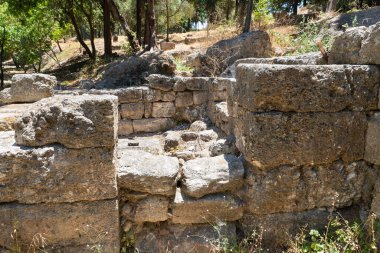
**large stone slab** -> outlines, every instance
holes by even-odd
[[[290,112],[335,112],[345,110],[363,111],[376,110],[379,99],[380,73],[380,69],[376,66],[366,65],[361,66],[339,65],[280,65],[258,64],[240,64],[237,68],[237,85],[234,86],[237,96],[237,102],[246,109],[253,112],[277,111]]]
[[[146,118],[148,119],[133,120],[133,126],[134,132],[156,132],[165,131],[174,127],[175,125],[175,121],[171,118]]]
[[[232,221],[239,220],[243,214],[243,203],[237,198],[230,194],[216,194],[208,195],[198,199],[189,197],[183,194],[178,187],[172,207],[172,222],[175,223],[187,224],[192,223],[210,223],[220,221]]]
[[[186,163],[183,169],[183,191],[188,195],[194,197],[201,197],[207,194],[235,190],[243,184],[244,168],[240,159],[233,155],[219,155],[221,156],[199,158],[186,162]]]
[[[119,217],[118,204],[116,200],[106,200],[104,201],[69,203],[51,204],[25,205],[14,203],[0,205],[0,248],[10,249],[15,245],[15,241],[12,239],[11,235],[16,229],[17,233],[17,241],[20,247],[21,252],[27,252],[32,242],[34,237],[40,235],[47,239],[45,249],[49,252],[65,252],[69,253],[80,252],[94,252],[94,248],[98,248],[102,252],[119,252],[120,248],[119,241]]]
[[[17,102],[21,102],[25,103],[38,101],[44,98],[50,97],[54,95],[54,87],[57,83],[56,77],[44,74],[38,74],[17,74],[12,77],[10,91],[10,98],[8,102],[12,102],[13,103]]]
[[[54,143],[59,143],[69,148],[104,147],[113,147],[117,138],[118,106],[117,97],[109,95],[104,95],[100,96],[94,95],[83,95],[81,96],[58,96],[54,98],[44,99],[30,106],[29,110],[22,115],[22,117],[15,122],[16,142],[18,145],[31,146],[41,146]]]
[[[376,113],[370,117],[368,123],[368,128],[366,134],[366,143],[364,159],[369,162],[373,163],[377,165],[380,165],[380,144],[379,140],[380,134],[380,113]]]
[[[247,211],[257,215],[263,215],[272,213],[302,211],[317,208],[327,207],[340,208],[350,206],[354,204],[365,203],[370,204],[371,194],[377,175],[376,169],[368,165],[363,161],[345,164],[339,160],[331,165],[309,166],[298,167],[292,166],[281,166],[267,171],[263,171],[256,168],[248,169],[244,192],[242,197],[247,204]]]
[[[63,202],[90,201],[115,198],[117,195],[115,157],[113,148],[98,148],[68,149],[60,145],[38,148],[30,148],[14,146],[14,132],[2,132],[0,140],[0,202],[38,203]]]
[[[137,223],[152,222],[157,222],[164,221],[168,219],[168,215],[169,199],[162,196],[151,195],[135,203],[131,202],[127,202],[123,208],[122,215],[124,219],[130,220]]]
[[[362,27],[355,27],[347,29],[347,31],[336,36],[329,52],[329,64],[380,64],[380,22],[368,27],[360,26]]]
[[[352,112],[326,113],[257,113],[244,112],[235,119],[235,133],[237,140],[237,146],[244,155],[246,160],[258,167],[267,168],[284,165],[328,164],[336,160],[341,159],[346,162],[361,160],[364,156],[365,138],[365,134],[367,127],[366,117],[364,113]]]
[[[177,158],[160,155],[154,155],[144,151],[126,150],[121,155],[119,161],[118,184],[120,188],[126,188],[130,190],[162,195],[174,195],[177,175],[179,171],[179,163]]]

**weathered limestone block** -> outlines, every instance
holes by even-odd
[[[242,217],[243,213],[243,206],[241,201],[232,195],[228,194],[220,194],[208,195],[204,197],[199,199],[195,199],[187,196],[183,194],[178,187],[175,197],[174,202],[172,205],[172,212],[173,216],[172,219],[173,223],[179,223],[183,224],[194,223],[211,223],[217,221],[231,221],[238,220]]]
[[[380,165],[380,144],[379,140],[380,136],[380,113],[375,113],[374,115],[369,118],[368,124],[368,128],[366,134],[366,145],[365,150],[364,159],[369,162],[378,165]]]
[[[187,77],[189,78],[184,78],[183,81],[185,82],[187,90],[196,91],[202,90],[207,92],[211,79],[207,77]]]
[[[174,116],[176,111],[175,112],[175,107],[173,102],[155,102],[154,104],[153,102],[152,112],[152,116],[156,118],[169,118]]]
[[[15,122],[15,136],[17,145],[36,146],[41,146],[54,143],[59,143],[69,148],[104,147],[114,147],[117,136],[118,106],[117,97],[109,95],[98,96],[96,95],[84,95],[80,96],[60,96],[52,98],[44,99],[30,106],[29,111],[25,112],[22,117]]]
[[[231,85],[231,83],[237,82],[235,78],[225,78],[217,77],[219,78],[215,78],[212,82],[210,82],[209,90],[212,91],[222,91],[227,90],[227,87]]]
[[[10,234],[17,230],[18,242],[22,252],[27,252],[35,235],[40,234],[46,239],[47,246],[43,249],[49,252],[65,252],[69,253],[80,252],[93,252],[93,247],[100,248],[101,252],[119,252],[120,248],[119,235],[119,217],[118,204],[116,200],[105,200],[101,201],[51,204],[25,205],[14,203],[0,205],[0,248],[10,249],[16,245]]]
[[[133,125],[132,120],[119,120],[118,127],[118,134],[119,136],[123,136],[131,134],[134,132],[133,127]]]
[[[181,107],[176,107],[176,117],[175,115],[176,120],[182,121],[193,122],[197,120],[204,119],[206,115],[206,105],[198,105],[200,106]]]
[[[115,156],[113,148],[96,148],[68,149],[59,145],[39,148],[30,148],[14,146],[14,132],[2,132],[0,142],[0,202],[11,202],[16,201],[20,203],[34,203],[90,201],[115,198],[117,195]]]
[[[226,238],[230,241],[231,245],[235,242],[236,244],[236,227],[233,222],[227,223],[219,222],[217,226],[209,224],[195,224],[191,225],[171,224],[164,223],[157,226],[154,224],[145,224],[142,230],[135,234],[136,242],[134,246],[140,252],[163,252],[184,253],[195,252],[200,253],[205,252],[212,252],[215,250],[215,246],[225,242]]]
[[[144,104],[140,102],[141,103],[135,103],[121,104],[120,110],[120,114],[123,119],[142,119],[145,111]]]
[[[133,120],[133,126],[134,132],[156,132],[165,131],[174,127],[175,123],[173,119],[169,118],[147,118],[149,119]]]
[[[149,87],[160,90],[164,91],[168,91],[173,90],[174,82],[175,84],[175,79],[171,77],[166,76],[157,74],[152,74],[145,79],[147,79],[149,83]]]
[[[30,105],[31,104],[12,104],[8,105],[5,105],[0,107],[0,131],[10,131],[14,129],[14,123],[17,119]]]
[[[150,118],[152,116],[153,104],[154,103],[144,103],[144,118]]]
[[[380,69],[376,66],[367,65],[361,66],[337,65],[292,65],[240,64],[237,69],[237,80],[238,84],[233,87],[236,91],[238,104],[250,111],[255,112],[275,111],[292,112],[337,112],[347,109],[357,111],[361,111],[376,110],[379,98],[380,74]]]
[[[190,131],[194,131],[197,132],[202,131],[207,129],[207,123],[203,121],[199,120],[196,121],[195,121],[190,125],[189,129]]]
[[[199,198],[207,194],[235,190],[243,185],[244,168],[240,159],[233,155],[222,155],[214,157],[207,157],[191,160],[185,163],[183,170],[183,192],[190,196]]]
[[[145,192],[153,194],[165,195],[169,196],[175,193],[176,178],[179,170],[178,158],[159,155],[154,155],[144,151],[129,150],[122,153],[119,160],[118,185],[121,188],[126,188],[135,191]]]
[[[226,101],[227,99],[227,93],[224,89],[223,91],[214,91],[209,93],[210,95],[210,100],[213,101],[218,102],[222,101]]]
[[[368,165],[363,161],[346,164],[338,160],[331,165],[321,165],[297,167],[293,166],[282,166],[266,171],[255,168],[248,170],[244,194],[243,198],[247,204],[247,210],[251,213],[261,215],[272,213],[300,211],[323,207],[333,207],[337,208],[350,206],[354,204],[363,203],[369,203],[371,198],[371,194],[377,175],[376,169]]]
[[[176,80],[175,85],[174,83],[173,90],[176,92],[181,92],[186,90],[186,78],[184,77],[177,77]]]
[[[179,132],[173,131],[169,131],[165,137],[164,146],[165,151],[169,151],[176,148],[180,143],[181,136],[180,136]]]
[[[133,221],[137,223],[152,222],[157,222],[164,221],[168,219],[168,212],[169,200],[165,197],[152,195],[154,196],[149,196],[137,202],[135,205],[133,214],[130,216],[128,216],[125,218]],[[134,205],[128,201],[126,210],[128,209],[128,205]]]
[[[143,98],[144,102],[156,102],[162,100],[162,91],[157,89],[152,89],[148,87],[146,87],[143,91]]]
[[[17,74],[12,77],[12,82],[10,90],[11,98],[12,102],[35,102],[44,98],[50,97],[54,95],[54,87],[57,83],[56,77],[44,74]]]
[[[207,103],[209,99],[209,93],[206,91],[194,91],[193,93],[193,97],[194,105],[198,105],[207,104]]]
[[[236,151],[235,140],[236,140],[234,136],[232,135],[230,135],[225,138],[224,138],[218,140],[209,147],[210,155],[213,156],[218,156],[224,154],[234,154]]]
[[[164,92],[163,91],[161,100],[165,102],[170,102],[174,101],[176,97],[176,93],[173,91],[169,91],[171,92]]]
[[[204,130],[199,132],[199,135],[200,139],[206,142],[213,140],[218,138],[218,134],[215,130],[211,129],[207,130]]]
[[[237,139],[237,147],[243,154],[246,160],[257,167],[268,168],[283,165],[327,164],[340,159],[346,162],[356,161],[364,158],[365,138],[365,134],[367,127],[366,117],[364,113],[354,112],[324,113],[293,113],[289,114],[283,113],[254,113],[246,112],[235,119],[235,135]]]
[[[193,100],[193,96],[192,92],[181,92],[177,93],[177,96],[175,101],[175,105],[177,108],[182,107],[192,106],[194,104]]]
[[[329,64],[380,64],[380,22],[376,24],[369,27],[356,27],[347,29],[345,32],[335,37],[329,53]]]
[[[197,139],[198,139],[198,133],[196,132],[189,131],[185,131],[181,133],[181,139],[186,142],[193,141]]]
[[[119,138],[118,141],[118,145],[117,147],[118,151],[118,155],[122,154],[127,151],[128,153],[128,150],[133,150],[137,151],[140,150],[148,152],[152,154],[157,155],[163,154],[163,150],[160,138],[151,136],[147,135],[149,136],[135,136],[132,138]]]
[[[6,88],[0,91],[0,104],[9,104],[13,102],[11,92],[11,88]]]

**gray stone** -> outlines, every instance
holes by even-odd
[[[178,147],[180,143],[181,136],[180,136],[179,132],[173,131],[169,131],[165,137],[164,146],[165,151],[169,152],[170,151]]]
[[[196,106],[184,107],[176,108],[176,117],[175,115],[176,120],[181,121],[193,122],[197,120],[201,120],[206,118],[206,105],[202,105],[200,106]]]
[[[186,162],[186,163],[183,169],[183,192],[190,196],[199,198],[207,194],[235,190],[243,185],[244,168],[240,159],[233,155],[219,155],[221,156],[211,157],[199,158]]]
[[[123,119],[142,119],[144,115],[144,104],[142,103],[129,103],[127,104],[121,104],[120,110],[120,114]]]
[[[134,132],[156,132],[165,131],[174,127],[175,123],[173,119],[169,118],[147,118],[149,119],[133,120],[133,126]]]
[[[176,94],[178,95],[177,96],[175,101],[175,105],[178,109],[178,107],[185,107],[192,106],[194,104],[193,100],[193,96],[192,92],[180,92]]]
[[[360,160],[364,158],[365,139],[365,134],[367,127],[366,117],[364,113],[354,112],[324,113],[293,113],[289,114],[283,113],[262,113],[258,114],[247,112],[238,116],[235,120],[235,134],[237,141],[237,147],[243,154],[246,160],[257,167],[265,168],[269,168],[281,165],[327,164],[340,159],[346,162],[350,162]]]
[[[377,109],[379,88],[380,84],[380,68],[368,65],[362,66],[334,65],[325,65],[321,66],[317,65],[268,65],[262,64],[256,65],[244,64],[240,64],[237,69],[237,84],[235,87],[237,96],[236,98],[239,105],[252,112],[274,111],[291,112],[336,112],[345,110],[366,111]]]
[[[151,136],[147,135],[149,136],[135,136],[132,138],[119,138],[118,141],[118,147],[117,145],[119,155],[124,153],[125,151],[132,150],[140,150],[151,153],[155,155],[160,155],[164,153],[161,142],[161,138],[160,138],[156,136]]]
[[[184,142],[192,141],[196,140],[198,137],[198,133],[190,131],[185,131],[181,133],[181,136],[182,140],[186,141]]]
[[[380,165],[380,144],[378,140],[379,140],[380,134],[380,113],[375,113],[374,115],[369,118],[368,124],[368,128],[366,134],[366,145],[365,150],[364,159],[369,162],[378,165]]]
[[[141,102],[143,98],[143,89],[139,87],[132,87],[128,88],[116,89],[114,95],[118,96],[118,99],[119,103],[126,103]]]
[[[142,151],[129,150],[122,153],[119,161],[118,184],[120,188],[126,188],[135,191],[145,192],[153,194],[168,195],[174,195],[177,175],[179,170],[179,164],[177,158],[159,155],[155,155]]]
[[[185,82],[186,78],[184,77],[180,77],[176,78],[176,81],[173,87],[173,90],[176,92],[181,92],[186,90],[186,80]]]
[[[132,120],[119,120],[118,127],[118,135],[120,136],[124,136],[134,133],[133,126]]]
[[[209,93],[206,91],[194,91],[193,93],[193,97],[194,105],[199,105],[206,104],[208,102],[209,98]]]
[[[202,91],[207,91],[209,86],[210,80],[210,78],[206,77],[190,77],[188,78],[184,78],[184,81],[186,85],[187,90],[195,91],[204,90]]]
[[[378,218],[380,215],[380,180],[378,179],[377,178],[375,185],[372,195],[373,197],[371,205],[371,212],[373,212]]]
[[[172,205],[172,214],[173,212],[172,222],[175,223],[187,224],[192,223],[210,223],[220,221],[233,221],[238,220],[242,217],[243,213],[243,209],[242,202],[232,195],[228,194],[220,194],[208,195],[202,198],[198,199],[191,198],[186,196],[178,189],[177,189],[174,201]]]
[[[0,106],[0,131],[9,131],[14,130],[14,124],[18,117],[20,117],[25,110],[31,105],[29,104],[10,104],[8,105]]]
[[[149,87],[160,90],[164,91],[168,91],[173,90],[173,88],[175,81],[172,77],[161,75],[154,74],[149,76],[145,79],[147,79],[149,83]]]
[[[209,130],[204,130],[200,132],[199,131],[199,135],[200,139],[207,142],[218,138],[218,133],[211,129]]]
[[[39,238],[38,234],[45,238],[46,245],[43,250],[50,252],[66,252],[70,253],[79,252],[93,252],[94,247],[102,252],[118,252],[120,248],[119,231],[119,219],[118,202],[115,200],[101,200],[103,201],[50,204],[26,205],[15,203],[4,204],[0,206],[0,244],[0,248],[9,250],[14,249],[15,242],[10,235],[17,230],[17,242],[20,247],[21,252],[26,252],[31,249],[30,246],[34,239]]]
[[[147,88],[143,90],[143,98],[144,102],[154,102],[161,101],[162,99],[162,91],[154,89]]]
[[[152,117],[159,118],[169,118],[174,116],[175,114],[175,107],[173,102],[157,102],[153,103],[152,113]]]
[[[218,156],[224,154],[234,154],[236,151],[235,141],[235,137],[232,135],[231,135],[226,138],[220,139],[218,140],[209,147],[210,155],[213,156]]]
[[[245,189],[243,198],[247,204],[247,211],[254,214],[261,215],[272,213],[301,211],[324,207],[340,208],[362,203],[370,204],[371,194],[377,175],[376,169],[368,165],[363,161],[346,164],[340,160],[330,165],[314,165],[299,167],[285,165],[270,170],[264,171],[257,168],[248,169]]]
[[[20,145],[31,146],[41,146],[55,143],[59,143],[69,148],[104,147],[114,147],[117,136],[118,107],[117,102],[117,97],[109,95],[98,96],[96,95],[83,95],[81,96],[62,96],[44,99],[30,106],[29,110],[23,114],[24,115],[15,122],[15,133],[16,143]]]
[[[150,118],[152,115],[153,107],[153,103],[144,103],[144,118]]]
[[[0,104],[9,104],[13,102],[14,102],[12,98],[11,92],[11,88],[6,88],[0,91]]]
[[[128,207],[130,205],[134,205],[134,211],[130,210],[124,211],[124,210],[130,208],[123,208],[123,212],[122,215],[126,216],[125,218],[133,221],[137,223],[152,222],[157,222],[164,221],[168,219],[168,212],[169,200],[165,197],[152,195],[154,196],[149,196],[141,200],[134,204],[129,202],[125,205]]]
[[[207,129],[207,123],[203,121],[198,120],[194,122],[190,125],[189,130],[192,131],[199,132]]]
[[[222,101],[226,101],[227,97],[227,93],[224,89],[223,91],[213,91],[209,93],[209,100],[212,101],[218,102]]]
[[[113,148],[94,148],[68,149],[59,145],[39,148],[31,148],[21,147],[14,145],[14,132],[2,132],[0,151],[0,202],[12,202],[16,201],[20,203],[50,203],[86,201],[90,201],[115,198],[117,194],[115,159],[116,159]]]
[[[330,50],[329,55],[329,64],[380,64],[380,22],[368,27],[360,26],[362,27],[355,27],[347,29],[347,31],[336,36]]]
[[[174,101],[176,97],[176,93],[173,91],[169,91],[171,92],[162,92],[162,96],[161,100],[165,102],[170,102]]]

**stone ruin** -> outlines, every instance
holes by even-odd
[[[15,237],[21,249],[27,249],[37,234],[46,237],[45,249],[49,252],[93,252],[95,248],[105,252],[119,252],[120,248],[133,245],[139,252],[211,252],[222,239],[233,241],[249,236],[255,229],[263,227],[263,246],[271,252],[282,251],[291,236],[306,224],[314,228],[323,228],[331,214],[339,213],[348,219],[365,218],[372,212],[380,216],[380,104],[379,100],[380,76],[380,43],[371,43],[372,49],[363,48],[350,54],[339,53],[346,47],[341,38],[350,45],[356,45],[358,37],[346,35],[360,33],[360,27],[346,32],[335,40],[328,62],[322,61],[318,55],[299,57],[240,60],[230,71],[235,78],[175,77],[152,75],[148,77],[149,86],[109,90],[77,91],[73,94],[59,94],[28,105],[24,112],[6,123],[0,136],[0,252],[9,252],[15,245]],[[360,37],[360,41],[379,41],[378,25],[365,28],[374,30]],[[372,57],[368,59],[362,51],[372,51]],[[6,112],[8,106],[0,107],[0,112]]]

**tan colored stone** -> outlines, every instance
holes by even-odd
[[[135,213],[133,219],[133,221],[137,223],[150,222],[157,222],[164,221],[168,219],[168,213],[169,201],[166,197],[160,196],[148,196],[148,197],[140,201],[136,204],[136,208]]]
[[[152,116],[153,104],[154,103],[145,103],[144,106],[145,110],[144,111],[144,118],[150,118]]]
[[[165,51],[175,49],[175,45],[177,45],[173,42],[169,42],[163,41],[160,43],[160,47],[162,51],[163,50]]]
[[[144,102],[156,102],[161,100],[162,98],[162,91],[161,91],[157,89],[152,89],[148,87],[146,87],[143,91],[143,98]]]
[[[368,128],[366,134],[366,143],[364,159],[369,162],[378,165],[380,165],[380,144],[379,140],[380,136],[380,113],[375,113],[374,115],[369,118],[368,124]]]
[[[213,101],[218,102],[222,101],[226,101],[227,99],[227,93],[224,89],[223,91],[214,91],[209,93],[210,95],[210,100]]]
[[[178,107],[185,107],[192,106],[194,104],[193,100],[193,96],[192,92],[180,92],[176,94],[178,95],[177,96],[175,102],[175,106]]]
[[[246,160],[257,167],[265,168],[269,168],[281,165],[327,164],[340,159],[346,162],[350,162],[364,159],[365,135],[367,125],[365,113],[346,112],[334,113],[313,113],[309,114],[301,113],[293,113],[289,114],[281,113],[262,113],[258,114],[246,112],[238,116],[235,121],[235,135],[237,139],[237,147],[243,154]]]
[[[172,219],[173,223],[179,223],[183,224],[194,223],[210,223],[220,221],[231,221],[238,220],[242,217],[243,213],[243,207],[241,201],[235,197],[229,194],[220,194],[208,195],[202,198],[198,199],[191,198],[186,196],[178,189],[177,189],[174,201],[172,205],[172,209],[173,215]]]
[[[173,90],[173,87],[175,82],[174,78],[167,76],[155,74],[152,74],[146,78],[149,83],[149,87],[153,89],[157,89],[163,91],[168,91]]]
[[[133,126],[134,132],[156,132],[165,131],[174,127],[175,123],[173,119],[169,118],[147,118],[149,119],[133,120]]]
[[[243,198],[247,204],[247,211],[254,214],[261,215],[272,213],[301,211],[325,207],[341,208],[361,203],[365,203],[369,204],[371,197],[370,197],[377,174],[376,170],[362,161],[346,164],[338,160],[331,165],[321,165],[297,167],[293,166],[281,166],[270,170],[264,171],[256,168],[248,169],[247,172],[246,184]]]
[[[128,88],[116,89],[114,95],[116,95],[120,104],[122,103],[126,103],[141,102],[143,98],[143,88],[137,87],[132,87]]]
[[[16,143],[20,145],[31,146],[41,146],[55,143],[59,143],[69,148],[104,147],[114,147],[117,136],[118,107],[117,102],[117,97],[109,95],[82,95],[80,96],[59,96],[52,98],[44,99],[30,106],[29,110],[24,113],[22,117],[15,122]]]
[[[209,87],[209,84],[212,80],[210,78],[206,77],[187,77],[189,78],[184,78],[184,81],[186,85],[187,90],[196,91],[202,90],[207,91]]]
[[[198,105],[207,104],[207,103],[209,99],[209,93],[206,91],[194,91],[193,93],[193,97],[194,105]]]
[[[176,97],[176,93],[173,91],[169,91],[171,92],[164,92],[163,91],[161,100],[165,102],[170,102],[174,101]]]
[[[134,133],[133,126],[132,120],[119,120],[118,127],[118,135],[120,136],[124,136]]]
[[[15,242],[10,235],[17,229],[17,240],[22,252],[27,252],[35,236],[42,235],[46,240],[46,245],[44,249],[48,252],[60,252],[63,250],[68,253],[81,252],[93,252],[93,247],[99,248],[103,252],[119,252],[120,248],[119,235],[119,217],[118,204],[116,200],[102,200],[104,201],[69,203],[29,205],[25,205],[14,203],[0,205],[0,248],[10,249],[15,246]]]
[[[129,103],[127,104],[121,104],[120,113],[122,118],[125,119],[142,119],[144,115],[144,104],[142,103]]]
[[[345,110],[362,111],[374,110],[377,109],[380,80],[380,70],[378,67],[369,65],[358,66],[344,65],[281,65],[259,64],[240,64],[237,68],[237,83],[234,87],[236,90],[236,102],[247,110],[254,112],[274,111],[293,112],[336,112]]]
[[[169,118],[174,116],[175,114],[175,107],[173,102],[155,102],[154,104],[153,102],[152,115],[153,117],[158,118]]]

